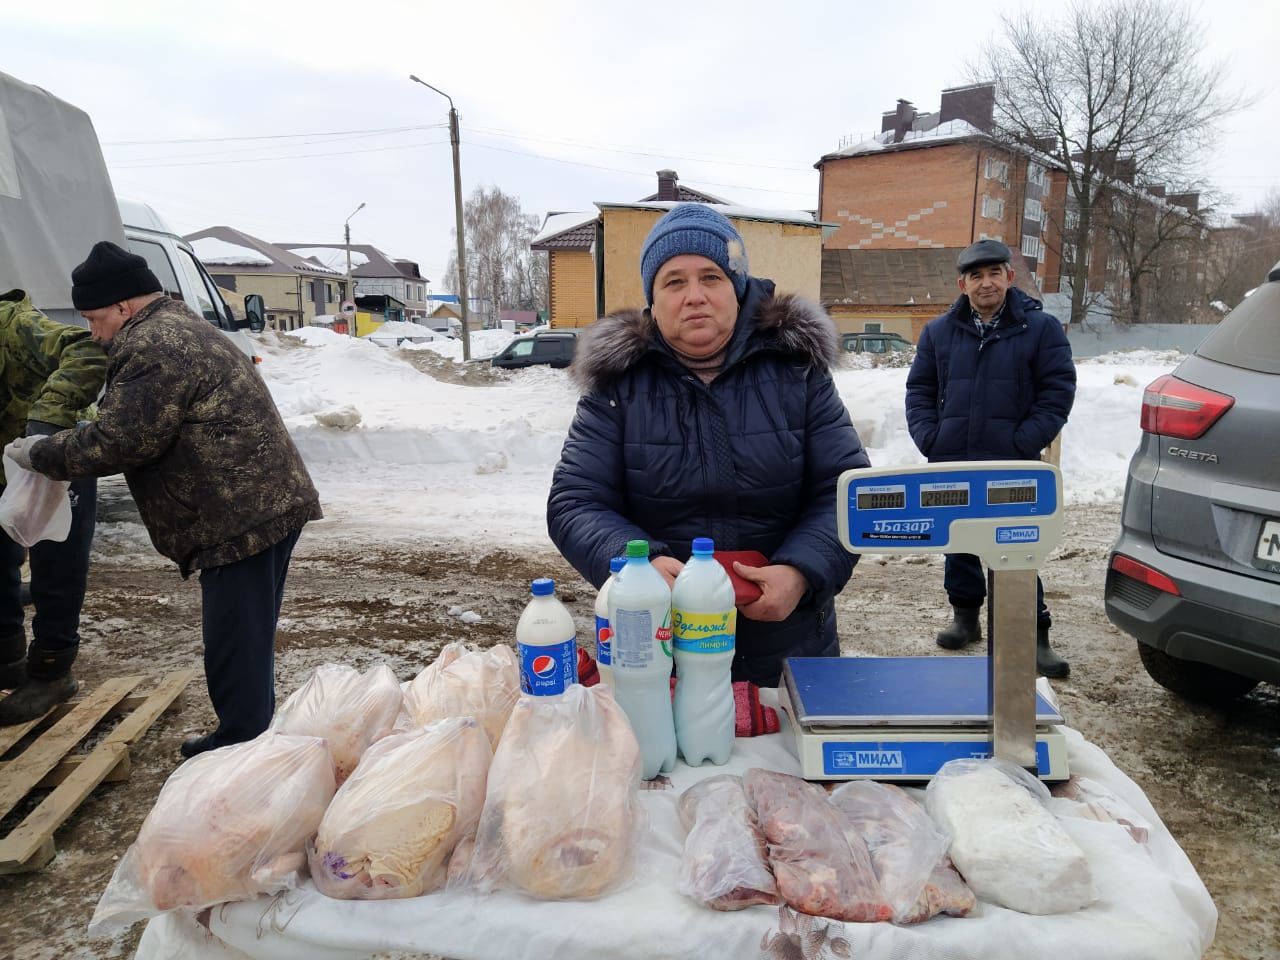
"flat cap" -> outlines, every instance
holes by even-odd
[[[1012,262],[1012,253],[1009,247],[999,241],[991,239],[985,239],[976,242],[965,248],[957,258],[957,270],[961,274],[977,267],[993,264]]]

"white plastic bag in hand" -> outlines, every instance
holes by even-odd
[[[7,485],[0,499],[0,526],[11,539],[26,548],[44,540],[63,542],[69,534],[72,516],[68,493],[70,482],[52,480],[39,473],[24,469],[6,454],[2,460]]]

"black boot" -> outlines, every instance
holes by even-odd
[[[187,738],[180,746],[180,752],[183,757],[188,759],[210,750],[217,749],[228,744],[219,739],[216,731],[209,734]]]
[[[1049,627],[1040,625],[1037,629],[1036,663],[1038,674],[1048,678],[1063,678],[1068,676],[1070,672],[1069,663],[1056,654],[1049,643]]]
[[[0,690],[11,690],[19,688],[27,682],[26,663],[26,653],[27,645],[25,632],[21,632],[0,639]]]
[[[58,704],[70,699],[78,690],[78,684],[71,675],[70,670],[78,652],[76,648],[51,652],[38,649],[33,643],[28,657],[27,668],[28,682],[0,702],[0,727],[15,725],[40,718]]]
[[[936,639],[937,645],[945,649],[956,650],[981,639],[981,630],[979,624],[980,608],[953,607],[954,618],[952,623],[937,634]]]

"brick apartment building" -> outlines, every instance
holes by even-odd
[[[899,100],[894,110],[883,114],[880,134],[825,155],[815,164],[820,173],[819,220],[839,227],[824,243],[822,300],[843,331],[878,330],[898,332],[915,340],[923,324],[944,310],[957,296],[953,264],[958,251],[977,240],[994,237],[1013,249],[1019,285],[1038,296],[1058,292],[1061,257],[1060,231],[1066,194],[1065,178],[1048,157],[997,143],[991,135],[995,91],[991,83],[943,90],[939,112],[921,114],[910,101]]]

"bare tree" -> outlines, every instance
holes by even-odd
[[[463,211],[470,298],[478,300],[482,323],[493,324],[500,309],[539,309],[545,306],[547,297],[547,270],[545,254],[530,251],[530,243],[538,230],[538,217],[523,212],[518,199],[505,193],[496,186],[476,188],[465,202]],[[451,254],[446,273],[446,283],[451,290],[457,291],[457,256]]]
[[[1272,189],[1256,212],[1235,217],[1231,225],[1214,230],[1206,260],[1207,288],[1210,301],[1219,305],[1220,310],[1236,306],[1248,291],[1257,285],[1280,260],[1280,190]]]
[[[1184,5],[1159,0],[1073,0],[1058,19],[1040,20],[1029,11],[1003,16],[1003,34],[986,48],[973,68],[975,77],[995,80],[994,134],[1002,139],[1049,155],[1065,175],[1071,217],[1062,217],[1062,246],[1069,254],[1064,265],[1072,296],[1071,323],[1081,323],[1086,313],[1090,271],[1088,252],[1096,249],[1110,226],[1109,199],[1120,184],[1187,183],[1223,118],[1244,104],[1240,97],[1224,92],[1225,68],[1204,62],[1202,30]]]

